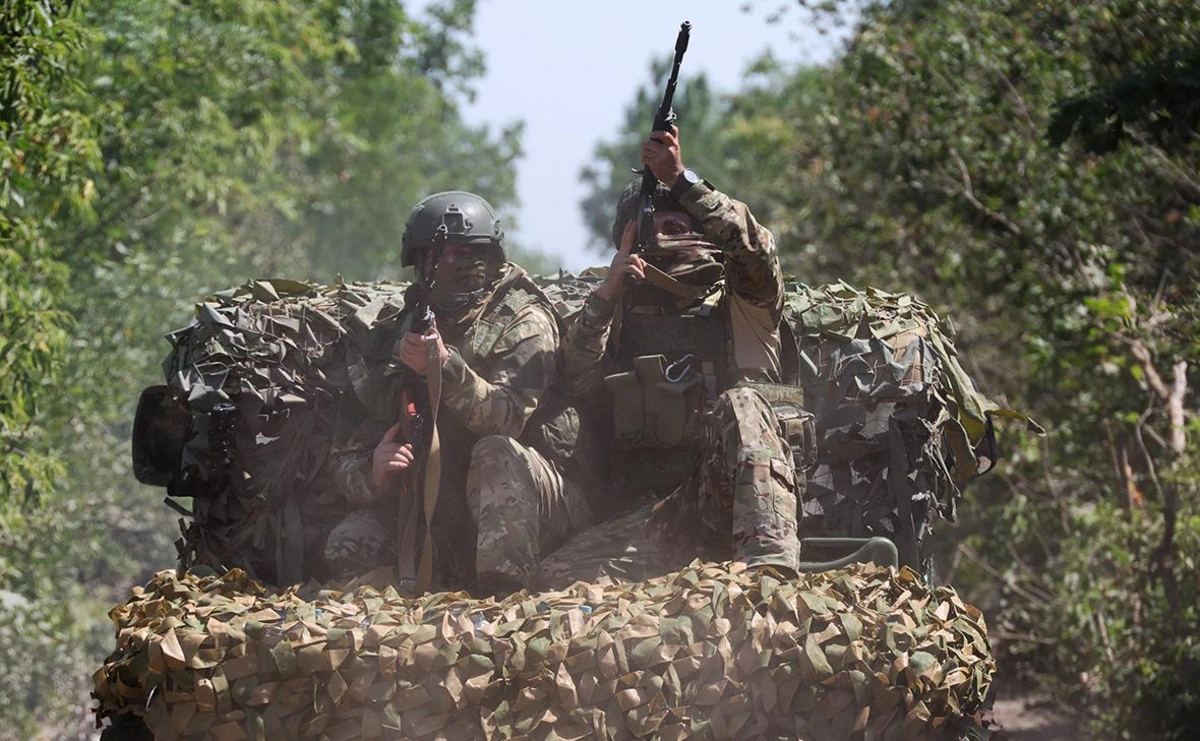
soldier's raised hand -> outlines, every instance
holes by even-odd
[[[642,145],[642,161],[652,172],[659,181],[669,186],[674,184],[685,168],[683,163],[679,141],[679,129],[672,123],[669,131],[653,131]]]
[[[636,223],[631,221],[626,227],[622,235],[621,244],[600,287],[596,291],[599,296],[607,300],[612,300],[620,294],[624,285],[626,275],[631,275],[639,279],[644,279],[645,261],[639,256],[631,253],[636,234]]]
[[[382,488],[394,474],[407,470],[414,460],[412,445],[408,443],[400,443],[403,422],[396,422],[385,434],[382,440],[374,449],[372,460],[372,476],[374,483]]]

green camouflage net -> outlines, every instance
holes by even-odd
[[[94,676],[98,718],[140,714],[157,740],[239,741],[243,739],[563,739],[914,739],[955,737],[958,723],[981,703],[995,671],[982,615],[947,588],[929,589],[914,572],[858,567],[781,581],[768,572],[747,571],[742,564],[695,564],[666,576],[634,584],[578,583],[564,591],[514,595],[497,604],[444,592],[415,599],[352,584],[343,592],[269,594],[238,570],[214,579],[163,572],[111,613],[117,628],[117,649]]]
[[[323,542],[322,526],[336,521],[340,513],[325,469],[339,398],[349,386],[347,354],[376,322],[395,315],[403,305],[403,283],[339,283],[327,286],[283,280],[253,281],[198,304],[192,324],[169,335],[173,350],[164,362],[164,376],[172,396],[190,417],[171,494],[193,497],[192,521],[179,544],[181,567],[241,568],[272,583],[294,583],[311,574],[301,567],[314,541]]]
[[[810,472],[800,525],[800,536],[885,536],[897,544],[902,563],[924,570],[927,558],[923,544],[938,517],[954,521],[962,486],[996,462],[989,416],[1012,416],[1034,424],[1021,414],[1001,408],[976,390],[960,364],[944,323],[928,306],[906,294],[895,294],[838,283],[814,288],[799,284],[787,287],[785,311],[798,340],[806,407],[816,416],[818,457]]]

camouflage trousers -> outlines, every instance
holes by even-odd
[[[541,555],[557,548],[571,535],[589,526],[593,520],[590,508],[578,484],[565,479],[560,471],[537,451],[505,436],[492,435],[481,438],[473,448],[467,480],[467,504],[477,528],[476,573],[479,591],[504,592],[535,587]]]
[[[380,567],[395,565],[397,560],[396,548],[398,509],[396,504],[379,504],[354,510],[341,519],[332,529],[326,539],[324,557],[331,577],[338,580],[351,578]]]
[[[619,580],[642,580],[681,568],[694,559],[743,561],[755,565],[772,565],[796,571],[801,556],[797,530],[797,502],[801,492],[791,452],[770,404],[755,390],[740,387],[726,391],[719,398],[708,424],[708,449],[699,469],[666,499],[619,516],[578,535],[554,553],[543,558],[539,577],[541,588],[560,589],[577,580],[593,581],[604,574]]]
[[[798,569],[800,545],[797,534],[797,478],[791,450],[770,404],[754,389],[736,387],[723,393],[719,398],[709,425],[709,451],[691,488],[693,492],[682,491],[676,494],[684,497],[684,508],[692,503],[700,520],[719,544],[727,545],[731,558],[756,565],[769,564],[793,570]]]

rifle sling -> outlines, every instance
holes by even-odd
[[[420,504],[415,494],[421,466],[413,465],[403,476],[400,494],[401,499],[398,523],[397,559],[397,575],[400,586],[415,592],[417,577],[416,550],[417,528],[417,520],[420,510]],[[408,393],[401,393],[397,411],[399,415],[408,415]]]
[[[397,553],[398,580],[401,585],[414,588],[413,594],[419,594],[428,591],[432,581],[433,552],[432,525],[440,489],[441,471],[440,442],[437,427],[437,417],[441,394],[441,366],[437,343],[428,345],[427,368],[437,370],[426,374],[431,432],[428,450],[422,465],[412,468],[402,495]],[[418,517],[424,514],[424,536],[419,561],[417,555]],[[423,479],[420,485],[423,497],[419,501],[415,495],[418,477]],[[401,404],[401,413],[407,413],[406,404]]]
[[[440,443],[437,424],[437,418],[441,395],[441,360],[438,343],[427,343],[427,379],[430,410],[431,437],[424,467],[424,491],[423,508],[425,519],[424,543],[417,571],[417,593],[428,592],[432,579],[433,555],[433,543],[432,534],[433,520],[440,489],[441,471]]]

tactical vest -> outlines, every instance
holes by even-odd
[[[705,443],[707,414],[729,381],[730,338],[722,285],[718,283],[704,299],[682,310],[660,303],[633,303],[626,298],[610,338],[609,352],[622,371],[604,378],[612,403],[613,464],[612,469],[614,490],[648,492],[664,497],[700,465]]]
[[[613,400],[615,446],[617,450],[688,447],[699,445],[704,439],[704,415],[727,385],[728,372],[727,327],[719,286],[703,302],[679,312],[655,305],[627,305],[614,332],[613,353],[618,367],[625,371],[604,378]]]
[[[663,497],[699,468],[707,443],[707,419],[719,394],[736,385],[750,385],[761,393],[775,411],[799,467],[809,465],[813,449],[812,417],[803,409],[803,390],[798,384],[796,342],[786,321],[780,324],[782,379],[768,369],[736,368],[734,347],[736,341],[755,342],[754,338],[735,338],[727,292],[722,281],[699,302],[682,310],[659,304],[626,303],[614,329],[609,351],[622,372],[605,377],[613,408],[614,485]]]
[[[478,359],[487,357],[494,349],[506,326],[523,311],[534,305],[540,305],[559,326],[560,337],[565,334],[565,329],[550,301],[523,269],[513,266],[511,275],[503,281],[479,319],[467,331],[459,347],[460,354],[468,365],[473,365]],[[557,377],[540,399],[538,406],[526,424],[518,441],[536,450],[548,460],[562,468],[570,457],[578,431],[578,419]],[[445,419],[459,426],[457,420]],[[472,446],[479,437],[473,435]]]

